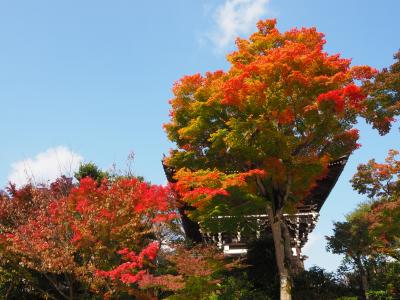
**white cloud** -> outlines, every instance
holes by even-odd
[[[78,169],[80,164],[83,160],[82,156],[72,151],[68,148],[64,146],[59,146],[50,148],[38,154],[34,158],[30,158],[15,162],[11,166],[11,171],[8,180],[18,186],[24,185],[29,182],[36,183],[43,183],[45,184],[50,182],[62,175],[72,176],[74,171]]]
[[[214,18],[217,28],[208,34],[209,39],[214,43],[218,50],[224,49],[240,35],[249,33],[253,29],[260,18],[268,12],[267,5],[270,0],[225,0],[224,4],[217,7]]]

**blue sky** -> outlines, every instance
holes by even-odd
[[[368,64],[378,68],[389,65],[393,62],[392,55],[400,46],[400,24],[397,20],[400,2],[396,0],[376,1],[265,0],[141,1],[74,1],[15,1],[0,1],[0,133],[2,142],[0,149],[0,186],[5,186],[9,178],[21,183],[26,172],[41,181],[53,177],[64,171],[72,172],[81,160],[92,161],[107,170],[114,162],[121,168],[125,167],[126,158],[131,151],[135,152],[134,172],[155,183],[164,184],[165,179],[160,162],[163,153],[173,146],[166,138],[161,125],[167,121],[172,82],[187,74],[227,68],[225,56],[233,47],[234,36],[246,36],[255,29],[255,22],[261,18],[277,17],[279,29],[285,30],[295,27],[314,26],[326,34],[327,42],[326,48],[329,53],[342,53],[344,57],[352,58],[354,64]],[[324,235],[330,234],[333,220],[340,220],[364,199],[352,191],[348,182],[358,163],[364,162],[373,157],[382,160],[390,148],[399,148],[400,136],[397,125],[390,135],[381,138],[364,124],[360,124],[362,148],[353,155],[341,178],[322,210],[320,220],[304,252],[309,257],[306,266],[316,264],[333,271],[339,263],[340,257],[325,253]]]

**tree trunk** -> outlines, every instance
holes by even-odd
[[[368,300],[368,296],[367,294],[368,288],[368,284],[367,277],[364,271],[363,271],[361,275],[361,280],[363,293],[366,300]]]
[[[7,300],[9,299],[9,295],[10,295],[12,291],[14,286],[13,283],[10,283],[10,285],[7,290],[5,296],[5,298],[3,299]]]
[[[69,299],[72,300],[74,299],[74,286],[73,279],[69,276],[67,274],[67,277],[69,285]]]
[[[358,257],[356,260],[357,266],[360,274],[361,292],[362,293],[361,298],[362,300],[366,300],[368,299],[367,292],[369,288],[368,285],[368,281],[366,272],[364,267],[361,261],[361,258]]]
[[[291,300],[291,281],[289,269],[286,263],[287,259],[285,252],[285,242],[284,238],[282,234],[282,227],[281,229],[283,219],[279,212],[276,216],[271,207],[267,207],[267,211],[270,221],[275,251],[275,257],[277,265],[280,281],[280,300]]]

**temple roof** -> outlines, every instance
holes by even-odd
[[[337,160],[330,162],[328,168],[328,172],[326,176],[322,179],[318,180],[315,188],[307,195],[302,204],[297,207],[301,211],[308,210],[319,212],[328,196],[335,185],[343,170],[348,160],[348,156],[344,156]],[[171,182],[176,182],[174,178],[175,169],[166,165],[162,162],[163,167],[168,181]]]
[[[327,175],[322,179],[317,181],[317,185],[308,195],[304,200],[302,205],[299,206],[299,210],[308,206],[313,206],[313,210],[319,212],[328,196],[335,185],[343,170],[348,160],[348,156],[343,157],[330,163],[329,162],[329,167]]]

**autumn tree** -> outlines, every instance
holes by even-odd
[[[65,188],[54,183],[50,188],[29,186],[19,190],[12,190],[11,198],[3,197],[0,202],[0,245],[1,255],[17,261],[16,265],[22,267],[26,270],[38,273],[49,285],[50,289],[38,291],[43,298],[60,299],[80,299],[94,295],[100,295],[112,297],[130,294],[141,299],[151,298],[137,286],[143,277],[150,275],[155,268],[154,262],[160,248],[153,225],[167,222],[176,216],[171,210],[170,194],[167,188],[146,183],[134,178],[123,178],[110,182],[103,180],[101,184],[89,177],[81,179],[79,186],[71,187],[68,193],[64,195]],[[8,217],[7,211],[24,212],[23,217]]]
[[[369,231],[373,238],[373,246],[376,252],[390,256],[398,261],[400,260],[400,161],[398,158],[399,152],[391,149],[384,163],[377,163],[374,158],[366,164],[360,164],[357,169],[357,173],[353,176],[352,183],[354,189],[368,197],[370,202],[370,209],[364,215],[364,219],[369,223]]]
[[[394,116],[399,115],[400,111],[400,50],[394,56],[395,62],[388,68],[384,68],[375,75],[373,81],[364,82],[363,88],[369,95],[366,112],[367,118],[367,122],[373,123],[375,128],[386,131],[390,129],[390,122]]]
[[[360,193],[367,196],[368,201],[361,205],[347,217],[345,222],[338,222],[334,223],[334,234],[328,238],[328,245],[327,249],[333,253],[344,254],[346,259],[354,265],[360,280],[363,298],[366,298],[371,279],[372,278],[368,278],[368,266],[380,257],[384,259],[381,265],[388,264],[387,256],[399,262],[400,256],[400,166],[400,162],[397,158],[399,152],[391,149],[384,163],[378,163],[374,158],[365,164],[360,164],[357,169],[357,173],[353,177],[351,181],[354,189]],[[399,291],[389,290],[388,293],[397,293]],[[393,261],[391,265],[396,265]]]
[[[364,216],[371,212],[369,204],[364,204],[347,216],[345,221],[334,223],[333,234],[327,238],[327,250],[333,253],[343,255],[342,263],[338,270],[338,275],[343,278],[346,285],[362,299],[397,299],[400,294],[400,287],[399,283],[400,275],[399,270],[400,266],[399,262],[393,259],[389,259],[387,253],[381,251],[377,251],[374,233],[370,229],[369,219]]]
[[[369,258],[373,253],[372,248],[372,239],[369,233],[368,227],[368,223],[363,216],[365,212],[369,209],[368,206],[361,206],[358,210],[347,216],[346,221],[342,222],[335,222],[332,236],[327,237],[327,250],[335,254],[340,254],[345,255],[345,258],[354,266],[359,278],[359,285],[361,288],[360,294],[362,299],[367,299],[367,293],[369,289],[369,281],[367,269]]]
[[[395,111],[385,112],[386,118],[377,118],[367,93],[357,85],[372,79],[376,71],[368,66],[350,66],[351,60],[342,58],[338,54],[330,55],[323,50],[325,36],[314,28],[297,28],[282,33],[277,29],[275,19],[258,22],[258,30],[247,39],[237,39],[237,50],[227,56],[231,67],[226,71],[207,72],[204,76],[199,74],[185,76],[174,84],[170,115],[171,119],[165,126],[169,139],[177,144],[178,149],[172,151],[163,163],[176,170],[175,187],[183,201],[198,209],[188,213],[193,217],[203,221],[221,213],[230,201],[229,195],[235,198],[234,205],[255,204],[268,214],[274,240],[276,260],[281,281],[281,299],[290,299],[291,280],[290,263],[291,253],[289,231],[283,219],[283,213],[294,208],[326,172],[330,161],[349,155],[358,147],[358,131],[354,127],[359,116],[366,117],[383,135],[388,131]],[[244,191],[245,197],[235,197],[237,190]],[[378,103],[385,107],[386,103],[374,100]]]
[[[10,250],[10,239],[19,226],[23,226],[39,211],[46,208],[51,200],[56,200],[67,195],[73,186],[72,179],[64,176],[54,181],[49,187],[39,186],[36,187],[31,184],[18,188],[12,184],[7,187],[5,192],[0,195],[0,294],[6,299],[12,298],[25,299],[30,299],[35,296],[46,295],[51,286],[40,273],[32,269],[27,268],[21,263],[20,256]]]

